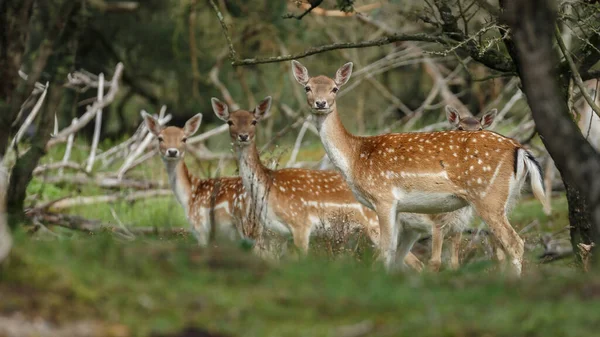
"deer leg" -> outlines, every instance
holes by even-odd
[[[396,207],[393,205],[377,205],[376,209],[380,225],[380,242],[379,246],[380,252],[380,258],[383,262],[386,269],[389,271],[395,266],[395,261],[398,238],[398,227],[396,223]]]
[[[412,252],[408,252],[404,259],[404,263],[412,268],[420,273],[423,269],[423,264]]]
[[[462,233],[460,232],[455,232],[452,234],[451,241],[451,256],[450,267],[455,270],[459,269],[460,263],[460,246],[462,238]]]
[[[398,240],[398,247],[397,254],[399,258],[403,261],[402,266],[405,267],[404,261],[405,261],[407,256],[414,245],[414,243],[420,238],[420,233],[416,231],[412,230],[408,230],[404,229],[406,230],[401,231]]]
[[[501,207],[502,211],[496,211],[488,210],[490,206],[488,203],[487,208],[481,207],[475,207],[478,213],[488,226],[495,237],[501,245],[502,248],[509,256],[512,268],[514,272],[517,276],[520,276],[522,269],[522,265],[524,250],[524,242],[510,224],[504,211],[504,207]]]
[[[293,240],[295,245],[302,253],[304,256],[308,253],[310,233],[310,229],[306,227],[302,226],[293,226],[292,229]]]
[[[444,234],[442,230],[442,226],[438,223],[435,223],[432,227],[432,246],[431,257],[428,263],[429,268],[431,271],[438,272],[441,265],[441,260]]]

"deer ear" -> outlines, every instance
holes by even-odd
[[[353,67],[353,63],[352,62],[348,62],[341,67],[337,70],[335,78],[335,82],[337,86],[341,86],[347,83],[351,75]]]
[[[271,96],[268,96],[258,104],[254,111],[254,116],[255,116],[257,120],[259,120],[263,118],[267,115],[269,111],[271,106],[272,100]]]
[[[162,127],[156,118],[155,118],[146,112],[145,111],[141,111],[141,116],[143,117],[145,124],[148,129],[153,135],[158,136],[162,130]]]
[[[226,103],[222,102],[216,98],[212,97],[214,98],[211,98],[211,103],[213,110],[218,118],[226,122],[229,118],[229,111],[228,107]]]
[[[293,75],[295,78],[300,84],[305,85],[308,83],[310,77],[309,76],[307,68],[303,66],[300,62],[293,60],[292,61],[292,71]]]
[[[491,126],[492,125],[497,114],[497,109],[493,109],[491,110],[482,116],[481,121],[480,120],[483,129],[485,129]]]
[[[201,124],[202,119],[202,115],[203,114],[199,113],[192,117],[186,122],[183,130],[186,137],[188,137],[196,133],[199,128]]]
[[[455,127],[456,126],[460,123],[460,115],[457,109],[449,105],[446,105],[445,108],[446,114],[448,121],[451,125]]]

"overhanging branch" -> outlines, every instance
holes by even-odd
[[[255,58],[232,61],[232,66],[241,66],[259,64],[281,62],[304,58],[312,55],[334,50],[343,49],[366,48],[364,47],[380,46],[397,42],[408,41],[434,42],[446,45],[449,43],[442,35],[419,34],[392,34],[392,35],[378,39],[359,42],[336,43],[307,49],[303,52],[296,54],[262,58]]]

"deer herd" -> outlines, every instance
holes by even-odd
[[[182,205],[193,232],[201,245],[207,245],[211,230],[231,238],[252,236],[243,226],[251,216],[264,228],[283,235],[291,235],[295,245],[301,252],[307,252],[311,236],[338,226],[361,229],[378,249],[379,257],[388,270],[407,266],[420,271],[424,265],[410,251],[421,236],[432,235],[432,251],[428,266],[436,272],[440,267],[444,235],[450,236],[451,251],[450,267],[459,267],[459,247],[463,230],[470,222],[474,211],[489,227],[498,260],[507,258],[513,274],[521,275],[525,243],[509,223],[507,215],[528,175],[533,193],[546,208],[541,170],[533,155],[516,141],[485,129],[493,123],[496,113],[495,109],[483,115],[481,119],[470,117],[462,118],[456,109],[446,105],[447,118],[454,131],[392,133],[373,136],[352,135],[343,125],[336,103],[336,96],[340,88],[348,82],[352,72],[352,63],[343,64],[332,78],[323,75],[311,77],[307,69],[299,62],[292,61],[292,74],[306,92],[306,98],[325,151],[336,170],[316,170],[293,168],[274,170],[262,165],[255,139],[257,125],[269,112],[272,102],[271,97],[266,97],[252,110],[231,110],[227,104],[213,97],[211,101],[215,115],[228,125],[240,176],[200,179],[191,174],[184,161],[186,139],[198,130],[203,115],[198,114],[189,119],[183,128],[161,126],[155,118],[146,113],[142,113],[146,126],[157,139],[159,152],[166,168],[170,185],[177,200]],[[339,221],[339,214],[346,214],[343,221]]]

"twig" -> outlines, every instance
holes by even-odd
[[[395,34],[378,39],[359,42],[336,43],[307,49],[305,51],[298,54],[277,56],[273,57],[245,59],[232,62],[232,66],[239,66],[259,64],[281,62],[304,58],[308,56],[334,50],[342,49],[361,48],[376,46],[380,46],[397,42],[406,41],[414,41],[437,42],[445,45],[449,43],[440,35],[416,34]]]
[[[227,26],[225,22],[224,23],[224,18],[220,10],[213,0],[209,0],[210,5],[212,6],[216,13],[218,19],[222,27],[223,33],[226,39],[229,49],[229,55],[230,59],[234,65],[237,59],[237,56],[233,46],[232,41],[229,35]]]
[[[10,146],[12,149],[20,141],[23,135],[31,124],[37,115],[43,103],[46,96],[49,85],[49,82],[46,82],[45,88],[40,97],[20,128],[19,129]]]
[[[600,117],[600,107],[595,103],[593,98],[589,94],[586,89],[581,77],[568,50],[567,50],[559,30],[557,26],[555,26],[555,37],[560,48],[571,70],[571,75],[586,101],[595,113]]]
[[[222,56],[217,57],[217,61],[209,73],[209,78],[215,87],[220,91],[222,96],[225,101],[229,106],[232,111],[238,110],[239,106],[233,99],[229,91],[226,86],[222,84],[218,77],[222,59],[225,54]]]
[[[47,149],[57,144],[65,141],[69,135],[80,130],[83,127],[96,116],[97,111],[109,105],[115,98],[119,88],[118,84],[123,72],[123,63],[118,63],[115,70],[108,93],[101,100],[96,102],[91,106],[88,107],[86,112],[79,118],[78,122],[62,130],[47,143]]]
[[[64,156],[63,155],[62,163],[65,164],[67,163],[70,157],[74,141],[74,139],[75,133],[73,133],[68,136],[67,140],[67,144]],[[74,118],[72,121],[71,125],[77,123],[78,118]],[[58,174],[62,176],[63,174],[63,170],[64,169],[60,168]],[[35,171],[34,169],[34,173],[35,175]]]
[[[224,125],[219,126],[201,134],[188,139],[186,143],[187,144],[193,144],[201,142],[215,135],[217,135],[225,132],[228,131],[229,127],[227,124],[222,124]]]
[[[93,166],[98,145],[99,141],[102,123],[102,108],[99,108],[96,114],[95,126],[91,148],[86,169],[87,172],[91,172]],[[100,73],[98,80],[97,102],[103,100],[104,90],[104,74]]]

